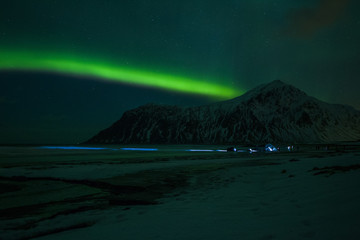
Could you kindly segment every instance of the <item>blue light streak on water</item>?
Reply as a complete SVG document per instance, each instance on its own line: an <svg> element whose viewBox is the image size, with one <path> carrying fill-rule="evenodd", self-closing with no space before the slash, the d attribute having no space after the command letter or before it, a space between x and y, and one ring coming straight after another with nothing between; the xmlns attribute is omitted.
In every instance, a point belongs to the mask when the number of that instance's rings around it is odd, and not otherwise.
<svg viewBox="0 0 360 240"><path fill-rule="evenodd" d="M216 150L207 150L203 149L205 150L201 149L188 149L190 150L186 150L184 151L197 152L212 152Z"/></svg>
<svg viewBox="0 0 360 240"><path fill-rule="evenodd" d="M36 147L41 149L64 150L108 150L117 151L121 150L126 151L160 151L159 149L155 148L133 148L135 147L129 148L113 148L95 147L65 146L43 146L39 147ZM178 151L199 152L227 152L227 150L223 150L219 149L218 150L204 149L178 149L176 150L169 150L172 151ZM251 148L247 150L238 150L235 152L247 152L254 153L259 151ZM269 151L274 151L270 147ZM162 150L165 151L167 150Z"/></svg>
<svg viewBox="0 0 360 240"><path fill-rule="evenodd" d="M244 153L245 152L249 152L246 150L237 150L237 152L241 152Z"/></svg>
<svg viewBox="0 0 360 240"><path fill-rule="evenodd" d="M154 148L121 148L121 150L130 151L158 151L158 149Z"/></svg>
<svg viewBox="0 0 360 240"><path fill-rule="evenodd" d="M104 148L88 147L83 147L67 146L43 146L38 148L47 149L53 149L70 150L101 150L110 149L108 148Z"/></svg>
<svg viewBox="0 0 360 240"><path fill-rule="evenodd" d="M158 151L158 149L152 148L122 148L118 149L114 148L109 148L91 147L85 147L67 146L43 146L38 148L45 149L50 149L54 150L58 149L63 150L111 150L116 151L120 150L131 151Z"/></svg>

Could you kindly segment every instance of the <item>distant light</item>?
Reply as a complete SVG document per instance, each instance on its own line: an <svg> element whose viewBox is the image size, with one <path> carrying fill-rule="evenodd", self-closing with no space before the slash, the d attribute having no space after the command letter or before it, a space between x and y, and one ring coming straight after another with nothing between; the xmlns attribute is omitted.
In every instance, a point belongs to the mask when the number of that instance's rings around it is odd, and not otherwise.
<svg viewBox="0 0 360 240"><path fill-rule="evenodd" d="M257 152L258 152L258 151L251 148L249 149L250 153Z"/></svg>
<svg viewBox="0 0 360 240"><path fill-rule="evenodd" d="M215 150L218 152L227 152L227 150Z"/></svg>
<svg viewBox="0 0 360 240"><path fill-rule="evenodd" d="M158 149L152 148L121 148L121 150L130 151L158 151Z"/></svg>

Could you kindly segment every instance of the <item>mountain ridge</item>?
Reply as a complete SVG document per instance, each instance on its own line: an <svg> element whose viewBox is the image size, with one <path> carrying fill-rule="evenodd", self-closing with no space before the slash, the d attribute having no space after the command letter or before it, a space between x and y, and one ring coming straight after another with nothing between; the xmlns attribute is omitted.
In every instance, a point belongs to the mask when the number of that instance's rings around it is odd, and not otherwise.
<svg viewBox="0 0 360 240"><path fill-rule="evenodd" d="M343 141L356 141L360 139L360 112L350 106L326 103L308 95L299 89L278 79L267 84L260 85L240 96L229 100L195 107L183 107L167 105L148 104L125 112L121 118L108 128L103 130L85 143L94 144L105 143L118 144L205 144L261 144L270 142L275 143L317 143Z"/></svg>

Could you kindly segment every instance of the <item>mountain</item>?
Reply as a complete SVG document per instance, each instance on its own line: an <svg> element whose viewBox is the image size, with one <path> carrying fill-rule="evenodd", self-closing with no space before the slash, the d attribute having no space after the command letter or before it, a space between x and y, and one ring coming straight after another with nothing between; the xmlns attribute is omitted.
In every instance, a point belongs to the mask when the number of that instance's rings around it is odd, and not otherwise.
<svg viewBox="0 0 360 240"><path fill-rule="evenodd" d="M121 144L135 143L198 144L245 144L250 143L254 144L273 143L317 143L343 141L356 141L360 139L360 112L349 106L334 104L328 104L308 95L300 90L279 80L267 84L258 86L239 97L230 100L202 106L192 107L165 106L161 105L149 104L125 112L121 118L110 127L100 132L86 143L95 144L102 143Z"/></svg>

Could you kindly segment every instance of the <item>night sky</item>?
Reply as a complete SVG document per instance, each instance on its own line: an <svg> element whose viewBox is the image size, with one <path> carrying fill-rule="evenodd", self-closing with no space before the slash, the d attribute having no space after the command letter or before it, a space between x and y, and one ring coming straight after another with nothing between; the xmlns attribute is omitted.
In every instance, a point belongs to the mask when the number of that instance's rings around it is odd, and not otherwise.
<svg viewBox="0 0 360 240"><path fill-rule="evenodd" d="M82 142L120 118L124 111L147 103L174 104L187 106L204 104L235 97L258 85L278 79L302 89L310 95L331 103L349 104L360 110L359 82L360 2L355 0L224 0L122 0L118 1L96 0L41 0L27 1L11 0L2 2L0 12L0 143L66 144Z"/></svg>

